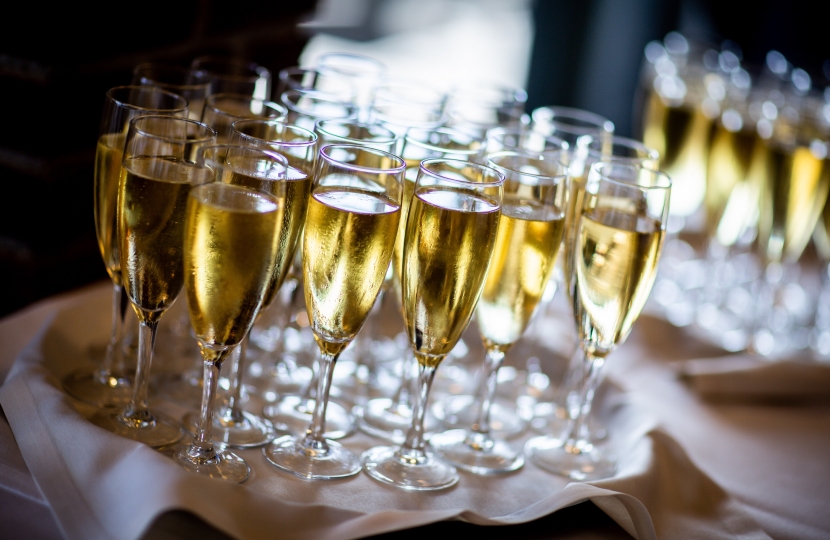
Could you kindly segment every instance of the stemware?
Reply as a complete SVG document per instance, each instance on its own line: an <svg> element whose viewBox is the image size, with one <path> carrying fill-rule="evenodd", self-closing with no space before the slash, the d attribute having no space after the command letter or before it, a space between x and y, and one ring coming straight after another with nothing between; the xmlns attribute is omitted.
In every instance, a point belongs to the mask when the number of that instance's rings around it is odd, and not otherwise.
<svg viewBox="0 0 830 540"><path fill-rule="evenodd" d="M333 74L348 78L351 82L356 93L354 102L356 106L359 119L365 120L372 98L375 87L379 84L387 70L386 66L381 61L362 55L338 52L331 52L320 55L316 60L315 67L322 72Z"/></svg>
<svg viewBox="0 0 830 540"><path fill-rule="evenodd" d="M243 59L238 58L206 55L195 58L191 64L191 69L204 72L211 81L211 94L222 93L230 93L247 95L260 100L266 100L271 99L271 90L272 78L270 70L256 63Z"/></svg>
<svg viewBox="0 0 830 540"><path fill-rule="evenodd" d="M122 276L130 301L139 320L138 363L130 402L123 409L113 412L102 410L90 419L96 424L117 434L157 447L174 443L182 437L183 431L180 423L148 409L148 387L155 337L160 318L178 296L184 280L183 260L184 218L188 194L192 184L202 183L208 172L196 167L193 161L196 151L202 146L215 142L216 134L210 127L192 120L171 116L149 115L131 120L125 143L117 206L117 232Z"/></svg>
<svg viewBox="0 0 830 540"><path fill-rule="evenodd" d="M756 250L764 269L756 294L755 322L749 347L751 351L768 357L779 358L800 348L807 348L807 339L798 344L798 334L804 334L796 315L787 305L785 290L788 285L795 285L793 278L787 279L788 270L798 272L797 263L812 235L830 190L830 122L826 116L826 106L820 96L792 94L780 106L774 122L765 134L758 128L763 141L753 149L753 161L758 160L762 172L753 171L749 174L758 174L761 188ZM763 106L774 106L768 100Z"/></svg>
<svg viewBox="0 0 830 540"><path fill-rule="evenodd" d="M595 113L575 108L556 106L545 106L533 110L531 117L531 129L547 135L554 135L566 141L572 149L576 147L577 140L583 135L591 135L599 139L605 140L614 133L614 124L609 120Z"/></svg>
<svg viewBox="0 0 830 540"><path fill-rule="evenodd" d="M461 160L433 159L421 161L407 220L402 281L405 324L410 344L418 363L418 389L410 428L402 445L374 447L363 453L362 460L364 470L375 480L409 490L435 490L450 487L459 480L455 467L434 457L428 449L424 434L424 420L431 385L438 365L455 346L469 322L482 289L495 244L501 210L503 175L492 168Z"/></svg>
<svg viewBox="0 0 830 540"><path fill-rule="evenodd" d="M276 95L280 96L287 90L312 90L329 95L341 102L353 103L356 98L356 92L351 80L347 77L331 71L321 71L317 69L294 66L282 69L278 75L278 83Z"/></svg>
<svg viewBox="0 0 830 540"><path fill-rule="evenodd" d="M286 119L287 123L313 131L315 127L315 123L320 120L351 119L356 118L356 110L354 105L330 94L314 90L300 89L291 89L283 92L280 97L280 102L289 110Z"/></svg>
<svg viewBox="0 0 830 540"><path fill-rule="evenodd" d="M208 76L204 72L170 64L150 63L141 63L133 69L133 84L155 86L182 96L188 101L188 117L194 120L201 120L206 98L211 92L211 82Z"/></svg>
<svg viewBox="0 0 830 540"><path fill-rule="evenodd" d="M379 124L368 124L350 120L318 120L314 130L318 137L318 146L322 147L327 144L352 144L370 147L390 153L396 153L399 138L397 134Z"/></svg>
<svg viewBox="0 0 830 540"><path fill-rule="evenodd" d="M450 128L433 129L410 129L404 138L400 154L407 164L401 210L401 218L395 244L395 251L392 263L393 274L392 283L397 301L402 310L403 302L402 278L403 266L404 241L406 234L408 212L412 199L421 162L426 159L434 159L439 158L466 161L476 161L484 148L484 141L480 139ZM412 377L414 373L414 356L404 358L401 368L401 381L391 398L381 397L369 400L364 406L354 408L361 430L371 435L400 444L404 441L407 432L412 423L412 401L414 397L412 390ZM434 423L427 416L426 427L431 428Z"/></svg>
<svg viewBox="0 0 830 540"><path fill-rule="evenodd" d="M584 364L576 413L569 421L563 436L544 436L533 438L526 443L525 453L532 462L543 469L581 481L612 476L616 469L615 456L586 438L582 428L590 412L600 373L608 354L624 342L646 301L655 278L668 217L671 183L667 175L638 165L609 162L596 162L591 168L585 188L581 211L578 216L577 231L570 248L575 252L573 298L574 312Z"/></svg>
<svg viewBox="0 0 830 540"><path fill-rule="evenodd" d="M220 146L206 150L203 157L204 162L219 173L219 181L271 194L279 199L282 207L277 237L277 246L273 271L262 301L262 309L257 311L257 316L270 305L285 279L293 259L304 221L311 185L311 176L303 170L290 166L286 156L274 150L272 146L265 148L258 148L252 145L244 145L229 151ZM250 336L246 332L232 359L226 405L221 407L214 420L213 433L218 440L232 447L243 448L260 446L272 440L276 434L271 422L255 414L243 410L242 381L247 365L247 348ZM185 427L196 426L199 420L190 414L185 420ZM285 161L285 167L277 167L277 161ZM258 167L264 170L259 173L252 167ZM252 168L250 172L242 167Z"/></svg>
<svg viewBox="0 0 830 540"><path fill-rule="evenodd" d="M498 126L518 127L527 124L527 119L524 113L524 108L527 98L527 93L522 89L506 85L487 83L482 83L476 86L468 85L457 86L450 91L447 100L446 108L448 112L448 125L475 135L483 137L489 129Z"/></svg>
<svg viewBox="0 0 830 540"><path fill-rule="evenodd" d="M214 406L219 375L223 362L250 330L278 271L276 266L285 260L280 255L282 230L292 224L283 218L289 196L286 189L287 160L278 154L248 147L228 146L211 146L200 150L196 163L214 172L212 182L196 186L190 192L187 203L184 246L185 287L188 298L188 310L204 361L204 389L198 422L192 442L174 449L174 459L187 470L211 477L244 483L251 470L242 458L215 445L213 440Z"/></svg>
<svg viewBox="0 0 830 540"><path fill-rule="evenodd" d="M358 333L374 303L390 263L400 214L404 161L393 154L354 145L327 145L320 149L306 221L303 252L304 293L311 326L319 349L319 381L313 417L305 435L300 437L288 436L277 439L263 450L266 458L277 467L307 479L339 478L356 474L360 471L360 461L351 451L333 441L324 438L327 406L334 365L338 357ZM369 166L374 156L374 167Z"/></svg>
<svg viewBox="0 0 830 540"><path fill-rule="evenodd" d="M253 118L264 118L272 120L284 120L288 113L287 109L280 104L241 94L221 93L210 95L206 101L201 121L217 131L217 140L221 143L229 142L232 130L232 123L238 120Z"/></svg>
<svg viewBox="0 0 830 540"><path fill-rule="evenodd" d="M283 354L274 365L264 368L265 382L259 389L260 394L273 397L269 400L278 400L265 406L262 414L278 429L297 434L304 433L312 417L320 372L313 372L310 378L292 362L289 354ZM259 120L241 120L234 123L232 139L234 143L275 151L286 157L291 167L304 173L308 179L312 178L318 153L318 138L316 134L304 128L282 122ZM275 298L269 298L267 303L276 302L274 309L280 318L277 323L282 338L292 314L297 308L295 302L302 287L302 256L301 243L298 239L293 264L284 269L282 289L287 289L291 294L275 294ZM326 437L333 439L344 437L354 431L354 420L348 409L331 400L326 407ZM238 378L244 373L244 357L240 355L243 368L236 371ZM237 393L241 387L241 381L230 383ZM297 390L305 388L301 395L297 395ZM302 227L297 234L302 237Z"/></svg>
<svg viewBox="0 0 830 540"><path fill-rule="evenodd" d="M534 154L503 151L488 155L488 164L505 176L504 194L497 238L485 284L476 307L476 318L486 352L479 391L471 408L475 415L472 424L466 429L451 430L431 437L430 444L442 457L456 466L477 474L489 474L516 470L524 464L522 452L513 448L491 432L490 411L496 396L497 373L511 347L520 339L538 306L550 278L562 242L568 196L567 167L558 161L550 161ZM510 432L518 432L527 424L517 417L514 422L519 425Z"/></svg>
<svg viewBox="0 0 830 540"><path fill-rule="evenodd" d="M123 324L128 302L122 279L116 219L118 186L121 173L121 166L127 129L131 120L139 115L152 114L181 116L187 114L187 101L178 95L152 86L124 86L110 89L106 94L97 146L94 177L94 215L98 245L109 276L113 284L111 331L104 358L97 368L77 370L63 380L64 389L75 398L99 407L120 407L128 403L132 391L130 378L124 365L121 348Z"/></svg>

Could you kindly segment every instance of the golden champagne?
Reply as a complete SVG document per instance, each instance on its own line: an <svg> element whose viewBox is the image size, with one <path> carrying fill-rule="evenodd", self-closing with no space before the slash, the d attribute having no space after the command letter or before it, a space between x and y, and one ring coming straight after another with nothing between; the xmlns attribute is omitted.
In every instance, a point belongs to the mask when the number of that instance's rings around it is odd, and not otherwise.
<svg viewBox="0 0 830 540"><path fill-rule="evenodd" d="M766 154L766 176L762 186L761 211L759 222L759 243L762 253L768 261L794 261L799 258L809 240L825 202L830 188L830 165L825 156L804 145L800 145L791 150L770 140Z"/></svg>
<svg viewBox="0 0 830 540"><path fill-rule="evenodd" d="M402 300L403 296L402 285L402 276L404 249L407 223L409 211L415 190L416 180L419 169L420 161L411 167L408 161L403 183L403 192L401 202L401 216L396 237L392 262L393 274L393 285L397 293L397 297L399 300L399 306L403 306Z"/></svg>
<svg viewBox="0 0 830 540"><path fill-rule="evenodd" d="M578 230L575 284L576 296L574 302L577 325L580 337L589 352L600 357L608 353L613 346L625 340L644 305L655 279L658 259L664 235L657 222L641 216L623 213L618 210L598 208L582 216Z"/></svg>
<svg viewBox="0 0 830 540"><path fill-rule="evenodd" d="M705 200L706 212L706 226L708 236L716 236L721 243L727 246L735 243L745 227L749 226L752 214L757 206L757 187L751 180L750 171L756 141L761 144L753 129L731 130L719 122L714 126L709 157Z"/></svg>
<svg viewBox="0 0 830 540"><path fill-rule="evenodd" d="M830 261L830 205L826 200L825 202L822 213L817 222L813 237L816 249L819 256L823 261ZM827 199L830 200L830 195Z"/></svg>
<svg viewBox="0 0 830 540"><path fill-rule="evenodd" d="M700 109L689 106L674 107L666 105L657 93L652 93L649 98L645 117L644 144L657 151L660 157L660 167L672 180L671 214L686 217L691 216L703 202L705 192L712 121Z"/></svg>
<svg viewBox="0 0 830 540"><path fill-rule="evenodd" d="M536 201L504 198L497 236L488 272L476 310L477 321L486 346L510 346L520 338L532 316L543 294L551 275L562 240L564 225L564 214Z"/></svg>
<svg viewBox="0 0 830 540"><path fill-rule="evenodd" d="M364 323L375 301L385 277L392 254L401 207L383 194L355 187L335 186L322 186L313 191L307 211L303 243L303 266L305 299L317 342L326 353L337 354L352 340Z"/></svg>
<svg viewBox="0 0 830 540"><path fill-rule="evenodd" d="M121 171L125 135L120 133L102 135L97 145L94 175L94 216L99 249L103 258L108 274L116 285L122 284L118 246L116 213L118 189Z"/></svg>
<svg viewBox="0 0 830 540"><path fill-rule="evenodd" d="M125 160L119 187L118 204L118 232L122 275L130 298L137 308L136 312L141 320L157 320L161 313L173 303L183 284L183 260L184 220L188 194L193 183L205 183L209 172L182 161L162 158L138 156Z"/></svg>
<svg viewBox="0 0 830 540"><path fill-rule="evenodd" d="M266 294L264 306L269 306L286 277L293 261L303 227L311 189L311 177L303 170L292 167L288 168L283 180L275 180L264 175L258 175L240 172L230 166L223 182L250 188L254 190L269 193L278 198L284 208L279 229L278 246L273 275ZM249 166L236 168L248 171L257 169Z"/></svg>
<svg viewBox="0 0 830 540"><path fill-rule="evenodd" d="M275 260L283 219L283 208L279 200L251 190L214 182L194 189L187 202L184 245L184 259L185 281L191 323L198 339L209 345L230 346L238 344L249 330L264 301L267 289L273 278Z"/></svg>
<svg viewBox="0 0 830 540"><path fill-rule="evenodd" d="M468 324L482 289L496 239L500 214L498 202L482 194L473 194L465 191L425 187L416 191L411 203L405 239L403 275L403 298L406 327L418 360L435 366L455 345Z"/></svg>

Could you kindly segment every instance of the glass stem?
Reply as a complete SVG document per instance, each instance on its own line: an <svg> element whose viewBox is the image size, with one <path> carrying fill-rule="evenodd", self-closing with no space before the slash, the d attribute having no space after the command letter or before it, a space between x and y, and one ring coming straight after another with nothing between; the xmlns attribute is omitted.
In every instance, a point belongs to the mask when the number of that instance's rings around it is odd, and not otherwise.
<svg viewBox="0 0 830 540"><path fill-rule="evenodd" d="M401 382L392 399L387 411L393 413L397 414L402 410L411 409L411 405L412 365L415 356L407 355L402 361L402 367Z"/></svg>
<svg viewBox="0 0 830 540"><path fill-rule="evenodd" d="M485 436L486 440L490 440L490 413L493 402L495 398L497 383L497 373L503 362L505 355L505 351L497 347L488 347L486 354L484 366L484 378L483 383L480 388L480 392L476 400L480 405L478 416L472 425L471 430L477 434Z"/></svg>
<svg viewBox="0 0 830 540"><path fill-rule="evenodd" d="M236 349L231 365L231 372L229 378L229 399L228 406L222 412L224 423L231 424L241 423L245 421L241 404L242 402L242 393L243 385L242 381L246 366L246 359L250 336L249 331Z"/></svg>
<svg viewBox="0 0 830 540"><path fill-rule="evenodd" d="M580 453L589 442L583 438L583 427L591 410L594 395L600 379L601 370L605 362L604 357L597 357L587 352L584 354L583 379L579 389L578 407L571 416L565 438L564 448L570 453Z"/></svg>
<svg viewBox="0 0 830 540"><path fill-rule="evenodd" d="M203 376L203 390L199 421L194 438L187 452L188 456L195 461L208 461L216 458L216 452L212 440L212 428L214 412L214 407L220 371L222 363L232 349L215 350L201 344L200 345L204 359Z"/></svg>
<svg viewBox="0 0 830 540"><path fill-rule="evenodd" d="M114 283L112 301L112 322L110 340L107 347L104 359L95 374L96 379L102 384L108 386L120 385L123 381L125 371L121 347L126 309L129 302L124 286Z"/></svg>
<svg viewBox="0 0 830 540"><path fill-rule="evenodd" d="M307 431L303 445L308 449L318 453L325 453L327 449L327 445L324 439L326 410L333 376L334 366L339 354L330 354L321 352L318 362L319 367L318 371L317 392L314 405L314 409L311 423Z"/></svg>
<svg viewBox="0 0 830 540"><path fill-rule="evenodd" d="M148 427L155 424L155 419L148 409L148 395L149 373L152 364L154 344L158 325L158 318L154 320L141 320L139 326L138 353L138 361L131 401L120 417L122 421L135 428Z"/></svg>
<svg viewBox="0 0 830 540"><path fill-rule="evenodd" d="M408 461L420 461L426 458L425 448L426 444L424 429L424 420L427 409L428 397L438 362L433 359L429 362L418 361L418 391L414 402L412 423L405 440L399 452L400 457Z"/></svg>

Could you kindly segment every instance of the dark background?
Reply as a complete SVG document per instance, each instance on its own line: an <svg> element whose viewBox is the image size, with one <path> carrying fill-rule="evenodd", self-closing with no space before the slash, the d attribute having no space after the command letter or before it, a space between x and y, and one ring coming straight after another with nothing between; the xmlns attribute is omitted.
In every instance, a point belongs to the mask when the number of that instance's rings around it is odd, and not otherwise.
<svg viewBox="0 0 830 540"><path fill-rule="evenodd" d="M188 64L195 56L208 53L243 57L268 67L274 75L281 69L295 64L310 35L297 29L297 23L312 18L317 3L313 0L240 3L207 0L159 3L110 3L95 13L82 13L76 6L59 8L31 3L6 14L0 38L0 176L3 182L0 218L0 318L39 299L107 278L95 239L92 215L93 157L104 93L111 87L129 83L133 66L148 61ZM826 84L822 63L830 57L830 4L803 1L627 0L539 0L530 4L536 30L528 80L528 111L543 105L565 105L591 110L612 119L621 135L636 135L635 95L644 45L674 29L717 46L728 37L741 47L749 63L761 63L768 50L777 49L796 65L811 72L817 87ZM370 40L384 35L369 16L356 27L335 30L345 37ZM365 2L374 8L391 0L338 0L350 4Z"/></svg>

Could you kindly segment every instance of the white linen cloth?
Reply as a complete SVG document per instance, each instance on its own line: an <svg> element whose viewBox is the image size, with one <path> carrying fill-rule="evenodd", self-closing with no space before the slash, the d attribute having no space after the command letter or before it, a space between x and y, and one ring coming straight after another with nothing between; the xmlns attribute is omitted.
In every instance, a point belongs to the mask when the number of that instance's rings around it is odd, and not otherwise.
<svg viewBox="0 0 830 540"><path fill-rule="evenodd" d="M745 353L712 358L700 358L682 361L678 366L679 375L697 392L705 397L737 400L805 400L830 398L830 363L806 360L788 359L770 359Z"/></svg>
<svg viewBox="0 0 830 540"><path fill-rule="evenodd" d="M27 465L67 539L137 539L157 515L171 509L189 510L219 529L237 538L355 538L453 518L484 525L526 522L589 499L635 538L769 538L759 521L765 514L749 510L690 460L653 398L665 392L664 384L648 383L658 391L650 395L632 392L616 395L617 402L607 417L610 444L620 459L616 477L584 485L544 472L530 463L516 473L497 477L480 477L464 473L457 487L437 493L411 493L377 483L363 474L349 479L327 482L308 482L279 471L267 464L259 450L238 451L252 467L252 476L245 484L235 485L186 473L167 457L143 445L115 436L89 423L83 416L94 412L63 394L59 379L73 369L89 364L88 349L106 342L110 288L98 287L80 292L47 322L16 360L0 391L0 401ZM827 517L812 515L800 528L785 520L773 520L786 537L819 538L830 529ZM614 353L624 371L646 366L644 349L634 344ZM665 382L667 370L652 362L630 379L635 383L656 376ZM357 454L378 443L367 436L357 435L342 442ZM827 473L827 464L816 473Z"/></svg>

